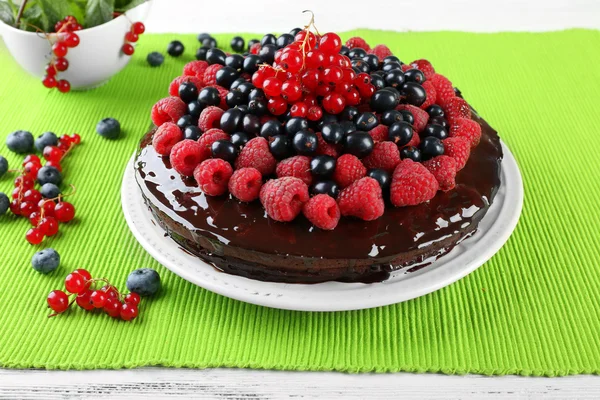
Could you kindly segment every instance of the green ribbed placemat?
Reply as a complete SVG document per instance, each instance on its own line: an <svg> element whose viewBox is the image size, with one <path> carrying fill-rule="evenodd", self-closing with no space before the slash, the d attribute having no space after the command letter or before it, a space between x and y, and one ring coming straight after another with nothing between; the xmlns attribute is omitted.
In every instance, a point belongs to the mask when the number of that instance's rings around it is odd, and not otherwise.
<svg viewBox="0 0 600 400"><path fill-rule="evenodd" d="M0 152L15 165L17 158L5 150L4 137L13 130L80 132L84 143L64 162L66 183L75 183L79 192L72 200L78 210L77 222L62 227L60 235L44 243L57 249L64 259L61 268L47 277L34 272L28 262L35 249L25 242L26 221L9 216L0 217L0 366L91 369L160 365L178 367L213 367L220 366L309 370L375 371L438 371L449 373L558 375L600 372L600 210L598 206L600 169L598 120L600 99L600 31L575 30L551 33L504 33L500 34L358 32L371 43L386 43L401 59L428 58L462 90L467 100L497 129L518 160L525 184L525 202L520 223L505 247L488 263L467 277L440 291L402 304L362 311L330 313L303 313L264 308L230 300L190 284L153 261L131 235L122 216L119 192L123 169L149 123L149 111L154 102L167 94L167 85L193 57L197 44L192 34L183 37L187 53L179 59L167 58L163 67L150 69L144 55L153 50L163 51L175 35L144 35L130 66L108 84L96 90L63 95L45 90L40 83L20 70L4 48L0 47ZM52 319L46 318L45 297L50 290L62 287L64 275L81 266L122 286L130 270L145 266L156 268L163 278L164 290L159 298L142 303L140 318L128 324L78 309ZM125 137L111 143L93 133L96 122L107 115L121 120ZM0 191L12 190L11 178L0 179ZM217 35L219 42L227 44L232 35Z"/></svg>

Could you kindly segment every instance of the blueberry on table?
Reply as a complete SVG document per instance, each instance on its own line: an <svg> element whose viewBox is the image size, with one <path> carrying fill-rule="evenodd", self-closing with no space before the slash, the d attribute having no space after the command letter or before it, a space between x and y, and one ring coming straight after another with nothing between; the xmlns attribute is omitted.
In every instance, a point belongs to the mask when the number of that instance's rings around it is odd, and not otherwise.
<svg viewBox="0 0 600 400"><path fill-rule="evenodd" d="M44 148L48 146L57 146L58 144L58 137L52 132L44 132L43 134L38 137L35 141L34 145L38 151L43 152Z"/></svg>
<svg viewBox="0 0 600 400"><path fill-rule="evenodd" d="M0 193L0 216L6 214L7 210L9 209L10 201L7 195L1 192Z"/></svg>
<svg viewBox="0 0 600 400"><path fill-rule="evenodd" d="M157 52L152 52L147 55L147 61L150 66L155 67L162 65L164 61L164 57L161 53Z"/></svg>
<svg viewBox="0 0 600 400"><path fill-rule="evenodd" d="M201 33L197 35L197 40L201 43L206 39L210 38L212 36L208 33Z"/></svg>
<svg viewBox="0 0 600 400"><path fill-rule="evenodd" d="M38 183L43 186L47 183L51 183L58 186L62 183L62 178L61 174L58 169L52 166L44 166L38 171L37 178Z"/></svg>
<svg viewBox="0 0 600 400"><path fill-rule="evenodd" d="M184 46L180 41L176 40L169 43L167 49L168 54L174 57L179 57L184 51Z"/></svg>
<svg viewBox="0 0 600 400"><path fill-rule="evenodd" d="M9 134L6 140L6 144L9 150L19 154L28 153L32 151L34 144L34 139L32 134L27 131L19 130Z"/></svg>
<svg viewBox="0 0 600 400"><path fill-rule="evenodd" d="M155 270L148 268L144 268L138 269L130 273L127 279L126 285L129 291L136 293L143 297L155 295L160 289L161 285L160 276Z"/></svg>
<svg viewBox="0 0 600 400"><path fill-rule="evenodd" d="M0 177L2 177L8 170L8 161L2 156L0 156Z"/></svg>
<svg viewBox="0 0 600 400"><path fill-rule="evenodd" d="M108 139L116 139L120 134L121 130L119 121L113 118L106 118L98 122L96 129L97 133L101 136Z"/></svg>
<svg viewBox="0 0 600 400"><path fill-rule="evenodd" d="M40 189L41 196L47 199L53 199L58 197L61 193L61 192L58 186L52 183L45 183Z"/></svg>
<svg viewBox="0 0 600 400"><path fill-rule="evenodd" d="M57 269L60 263L60 256L55 250L51 248L47 248L38 252L33 255L31 262L33 269L40 273L47 274Z"/></svg>

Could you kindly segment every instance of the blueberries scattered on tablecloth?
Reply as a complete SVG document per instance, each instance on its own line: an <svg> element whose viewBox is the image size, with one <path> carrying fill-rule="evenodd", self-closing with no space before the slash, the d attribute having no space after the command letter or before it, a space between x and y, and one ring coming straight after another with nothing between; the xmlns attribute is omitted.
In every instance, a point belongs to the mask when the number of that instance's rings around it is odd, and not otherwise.
<svg viewBox="0 0 600 400"><path fill-rule="evenodd" d="M143 268L132 271L129 275L127 279L126 285L129 291L136 293L143 297L155 295L160 289L161 283L159 274L155 270L148 268Z"/></svg>
<svg viewBox="0 0 600 400"><path fill-rule="evenodd" d="M2 156L0 156L0 179L8 170L8 161Z"/></svg>
<svg viewBox="0 0 600 400"><path fill-rule="evenodd" d="M182 55L184 51L184 46L181 41L175 40L171 42L170 42L167 48L167 53L172 56L174 57L178 57Z"/></svg>
<svg viewBox="0 0 600 400"><path fill-rule="evenodd" d="M43 274L47 274L57 269L60 263L60 256L55 250L51 248L47 248L38 252L33 255L31 262L33 269Z"/></svg>
<svg viewBox="0 0 600 400"><path fill-rule="evenodd" d="M44 166L38 171L37 180L39 184L43 186L48 183L55 184L53 185L59 186L62 182L62 176L59 170L52 166Z"/></svg>
<svg viewBox="0 0 600 400"><path fill-rule="evenodd" d="M121 130L119 121L113 118L105 118L98 122L96 129L97 133L101 136L108 139L116 139L120 134Z"/></svg>
<svg viewBox="0 0 600 400"><path fill-rule="evenodd" d="M55 146L57 145L59 140L57 136L52 132L45 132L42 134L36 139L34 144L36 148L39 152L43 152L44 148L48 146Z"/></svg>
<svg viewBox="0 0 600 400"><path fill-rule="evenodd" d="M33 148L34 144L34 139L32 134L27 131L19 130L9 134L6 140L6 144L8 149L16 153L22 154L31 152Z"/></svg>
<svg viewBox="0 0 600 400"><path fill-rule="evenodd" d="M163 64L164 60L164 55L158 52L152 52L147 55L147 60L148 64L152 67L157 67Z"/></svg>
<svg viewBox="0 0 600 400"><path fill-rule="evenodd" d="M10 205L10 201L7 195L5 194L0 192L0 216L6 214L6 213L8 210Z"/></svg>
<svg viewBox="0 0 600 400"><path fill-rule="evenodd" d="M46 183L40 188L40 192L43 197L47 199L53 199L58 197L61 193L61 191L57 185L52 183Z"/></svg>

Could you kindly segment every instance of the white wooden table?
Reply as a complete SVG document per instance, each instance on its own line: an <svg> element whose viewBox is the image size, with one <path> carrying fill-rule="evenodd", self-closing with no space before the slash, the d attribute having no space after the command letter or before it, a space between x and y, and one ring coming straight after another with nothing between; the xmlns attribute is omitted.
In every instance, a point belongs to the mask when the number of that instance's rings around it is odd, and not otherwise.
<svg viewBox="0 0 600 400"><path fill-rule="evenodd" d="M494 399L505 398L532 399L600 399L600 376L577 376L560 378L486 377L474 375L462 376L449 376L434 374L367 374L355 375L336 373L292 372L224 369L195 370L183 369L142 368L133 370L105 371L74 371L0 370L0 399L127 398L173 398L274 399L295 397L331 399L340 398ZM251 0L206 1L178 0L154 0L153 10L146 24L148 32L272 32L286 31L307 22L302 10L310 9L315 13L317 25L323 30L339 31L362 27L379 29L424 31L453 30L488 32L508 30L515 31L544 31L575 27L600 29L600 0L428 0L380 0L376 2L361 2L353 0ZM381 13L383 20L368 20L355 10L362 5L402 11Z"/></svg>

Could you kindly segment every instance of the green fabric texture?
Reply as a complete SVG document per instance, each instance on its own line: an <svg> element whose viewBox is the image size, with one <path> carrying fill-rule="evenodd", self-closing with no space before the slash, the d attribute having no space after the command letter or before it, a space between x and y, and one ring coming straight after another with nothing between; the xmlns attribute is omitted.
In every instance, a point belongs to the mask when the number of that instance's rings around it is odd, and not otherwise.
<svg viewBox="0 0 600 400"><path fill-rule="evenodd" d="M83 369L133 367L155 365L175 367L237 367L298 370L387 371L541 375L551 376L600 372L600 244L598 105L600 101L600 32L581 30L545 33L401 33L365 30L344 33L344 38L359 34L372 44L385 43L404 61L426 57L461 90L468 101L500 134L519 162L525 186L525 201L521 219L511 239L489 262L462 280L432 294L400 304L362 311L327 313L292 312L255 306L226 298L190 284L158 264L138 244L126 225L120 206L120 187L124 169L150 121L149 114L154 102L167 95L168 84L192 58L198 45L193 35L144 35L129 66L107 84L94 90L64 95L47 89L17 66L4 47L0 47L0 151L15 168L20 158L8 152L4 144L7 134L20 128L38 135L47 130L62 133L80 132L84 142L64 161L65 182L76 184L77 194L70 199L78 210L75 222L61 226L59 235L34 248L24 240L28 222L8 214L0 219L0 366L16 368ZM44 299L51 289L62 289L64 276L74 268L85 268L123 288L130 270L147 266L158 270L165 286L159 298L142 301L139 318L129 324L101 314L86 312L77 308L50 320ZM62 266L50 275L37 274L29 265L32 254L43 247L55 247L62 256ZM151 69L144 59L150 51L165 51L167 44L176 37L184 42L187 52L180 58L167 57L163 66ZM119 119L124 130L122 138L111 142L95 134L96 121L108 116ZM7 176L0 179L0 190L10 194L13 180ZM232 35L216 35L218 43L228 43Z"/></svg>

